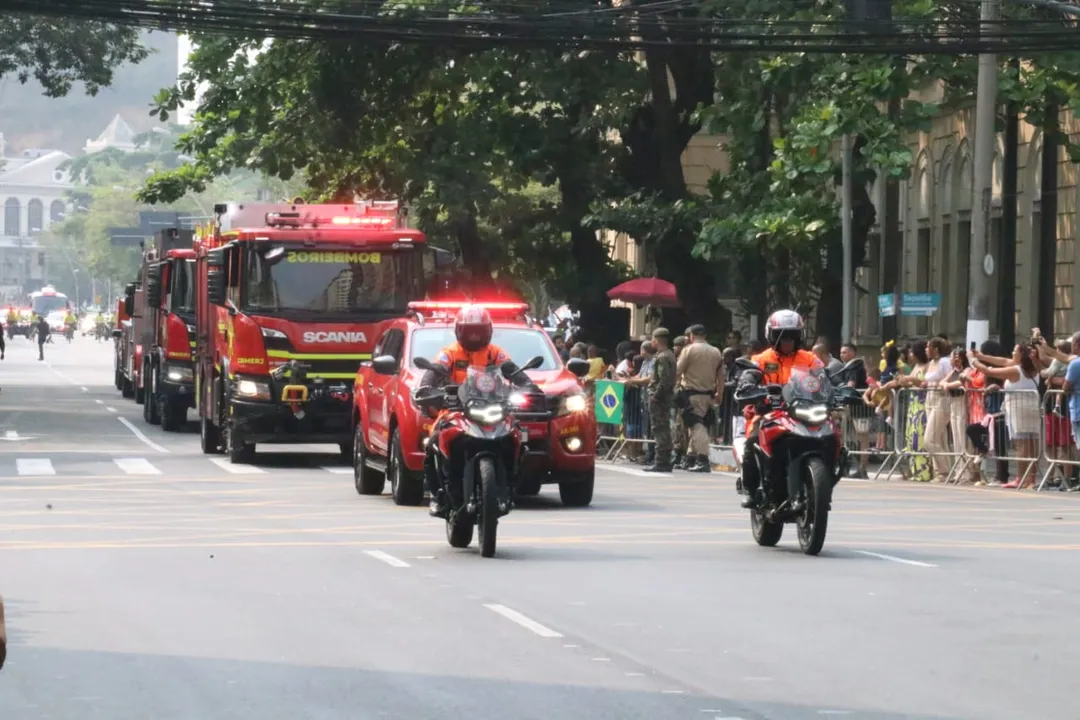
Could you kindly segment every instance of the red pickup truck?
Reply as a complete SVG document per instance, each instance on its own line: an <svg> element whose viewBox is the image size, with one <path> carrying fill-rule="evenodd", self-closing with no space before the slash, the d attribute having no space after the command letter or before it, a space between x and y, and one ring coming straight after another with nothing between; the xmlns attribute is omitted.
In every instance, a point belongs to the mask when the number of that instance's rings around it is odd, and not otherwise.
<svg viewBox="0 0 1080 720"><path fill-rule="evenodd" d="M440 349L454 341L453 321L464 302L410 302L408 316L386 323L373 351L373 360L362 364L355 379L353 421L354 428L353 459L355 486L361 495L381 495L387 479L396 505L419 505L424 502L423 459L432 420L414 405L411 396L425 373L413 364L415 357L434 358ZM543 364L527 373L547 397L544 407L518 407L514 413L524 432L526 454L517 488L518 495L538 495L543 484L558 484L563 505L583 508L591 503L594 489L596 420L579 378L587 372L587 363L574 363L574 372L564 364L546 332L526 319L526 303L483 303L494 320L493 342L521 366L535 356L543 357Z"/></svg>

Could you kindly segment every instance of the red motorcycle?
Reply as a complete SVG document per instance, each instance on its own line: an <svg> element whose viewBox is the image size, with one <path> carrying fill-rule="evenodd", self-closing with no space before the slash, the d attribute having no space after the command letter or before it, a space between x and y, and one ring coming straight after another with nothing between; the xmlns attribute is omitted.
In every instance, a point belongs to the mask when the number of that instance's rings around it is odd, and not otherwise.
<svg viewBox="0 0 1080 720"><path fill-rule="evenodd" d="M543 395L523 371L540 367L544 358L536 357L521 368L508 361L500 367L470 368L463 385L421 388L414 395L414 401L421 410L439 412L431 435L438 440L427 447L450 506L446 521L447 540L453 548L466 548L472 542L474 524L478 529L482 557L492 557L495 552L498 521L512 510L514 489L523 452L520 429L512 412L514 406L526 404L519 395ZM413 363L422 370L436 369L432 362L418 357Z"/></svg>
<svg viewBox="0 0 1080 720"><path fill-rule="evenodd" d="M796 523L800 548L807 555L817 555L824 545L833 490L847 464L847 454L842 438L842 414L838 415L844 406L861 404L861 393L853 388L833 386L836 378L863 365L863 360L855 358L831 376L823 369L793 370L787 385L770 384L736 392L735 401L741 407L754 403L758 416L753 455L745 457L746 439L736 441L734 453L742 466L750 466L760 479L758 506L751 511L751 528L755 540L760 546L773 547L780 541L785 523ZM743 369L758 371L757 365L741 357L737 362Z"/></svg>

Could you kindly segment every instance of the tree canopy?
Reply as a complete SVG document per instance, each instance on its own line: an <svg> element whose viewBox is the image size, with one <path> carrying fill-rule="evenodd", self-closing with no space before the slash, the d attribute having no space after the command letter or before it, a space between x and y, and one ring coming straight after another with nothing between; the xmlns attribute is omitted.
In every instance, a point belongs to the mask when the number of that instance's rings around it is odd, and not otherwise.
<svg viewBox="0 0 1080 720"><path fill-rule="evenodd" d="M23 84L33 76L51 98L66 95L75 83L82 83L87 93L93 95L110 84L115 67L127 62L139 62L147 56L147 51L139 40L139 32L136 28L123 27L76 18L62 19L7 13L0 20L0 78L12 74Z"/></svg>
<svg viewBox="0 0 1080 720"><path fill-rule="evenodd" d="M453 244L474 273L540 281L581 310L602 340L607 322L605 291L626 274L597 237L597 230L625 231L646 249L648 269L677 284L687 318L725 326L717 289L727 282L749 312L763 317L778 304L818 310L819 330L836 339L839 334L841 276L837 146L844 133L856 136L855 262L864 262L867 235L877 219L868 191L876 176L905 178L911 167L910 134L925 129L939 108L969 102L975 75L972 57L934 55L916 58L810 53L716 53L684 43L665 45L666 24L656 21L641 30L652 44L639 54L621 50L576 50L285 39L200 37L187 74L157 97L154 111L164 120L182 104L196 103L194 125L177 147L195 162L152 176L140 196L147 202L171 201L238 167L287 178L303 170L314 193L326 199L395 197L405 201L433 242ZM1049 129L1047 109L1077 102L1079 54L1058 54L1032 58L1017 72L1002 71L1001 98L1020 102L1028 121ZM674 6L663 15L679 22L714 17L821 22L823 28L843 17L844 2L717 2ZM730 166L710 179L707 195L694 197L688 189L681 158L694 134L704 130L718 137ZM909 23L945 23L975 19L971 3L897 2L894 16ZM940 101L924 101L917 91L943 87ZM1037 11L1010 9L1022 18Z"/></svg>

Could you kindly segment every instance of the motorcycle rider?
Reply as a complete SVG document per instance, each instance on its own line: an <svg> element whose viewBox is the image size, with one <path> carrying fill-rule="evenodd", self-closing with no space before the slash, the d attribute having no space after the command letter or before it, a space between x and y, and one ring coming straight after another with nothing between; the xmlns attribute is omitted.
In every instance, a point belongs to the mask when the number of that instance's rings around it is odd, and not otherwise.
<svg viewBox="0 0 1080 720"><path fill-rule="evenodd" d="M455 317L454 329L456 341L442 349L433 360L436 368L426 372L420 383L420 388L463 384L467 378L469 367L480 368L500 366L511 358L502 349L491 343L493 332L493 324L490 314L482 305L465 305ZM424 464L426 488L432 497L430 515L446 519L449 508L449 503L441 486L435 466L434 453L438 445L438 433L440 429L441 418L435 423L428 441Z"/></svg>
<svg viewBox="0 0 1080 720"><path fill-rule="evenodd" d="M74 334L78 324L78 319L69 307L66 313L64 320L65 336L70 340Z"/></svg>
<svg viewBox="0 0 1080 720"><path fill-rule="evenodd" d="M806 370L824 367L819 358L811 352L802 348L805 338L805 324L803 319L796 311L784 309L774 312L766 321L766 337L769 347L750 359L758 366L757 370L746 370L740 375L735 395L736 402L742 397L749 397L759 393L763 385L776 384L783 385L788 382L794 369ZM758 439L758 415L756 405L747 423L745 448L743 455L741 485L746 496L742 503L742 508L753 509L759 505L758 491L761 481L756 463L751 461Z"/></svg>

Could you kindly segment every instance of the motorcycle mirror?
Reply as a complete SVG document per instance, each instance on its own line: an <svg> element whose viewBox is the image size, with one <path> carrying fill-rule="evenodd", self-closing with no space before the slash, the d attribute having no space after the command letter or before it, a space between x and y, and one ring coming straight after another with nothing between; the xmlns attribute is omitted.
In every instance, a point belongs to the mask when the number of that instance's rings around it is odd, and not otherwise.
<svg viewBox="0 0 1080 720"><path fill-rule="evenodd" d="M526 363L521 369L524 370L533 370L542 366L544 362L544 358L541 356L535 356Z"/></svg>
<svg viewBox="0 0 1080 720"><path fill-rule="evenodd" d="M748 358L744 357L740 357L735 359L735 365L740 368L748 370L758 370L759 368L757 364Z"/></svg>
<svg viewBox="0 0 1080 720"><path fill-rule="evenodd" d="M571 358L566 365L567 369L578 378L586 377L590 369L588 361L580 358Z"/></svg>
<svg viewBox="0 0 1080 720"><path fill-rule="evenodd" d="M424 357L417 357L413 359L413 364L418 368L424 370L431 370L436 369L434 365L431 361Z"/></svg>
<svg viewBox="0 0 1080 720"><path fill-rule="evenodd" d="M500 369L503 376L508 379L512 378L519 370L518 366L513 361L509 360L500 365Z"/></svg>
<svg viewBox="0 0 1080 720"><path fill-rule="evenodd" d="M112 337L114 338L118 338L122 336L122 331L118 329L113 329L112 332Z"/></svg>

